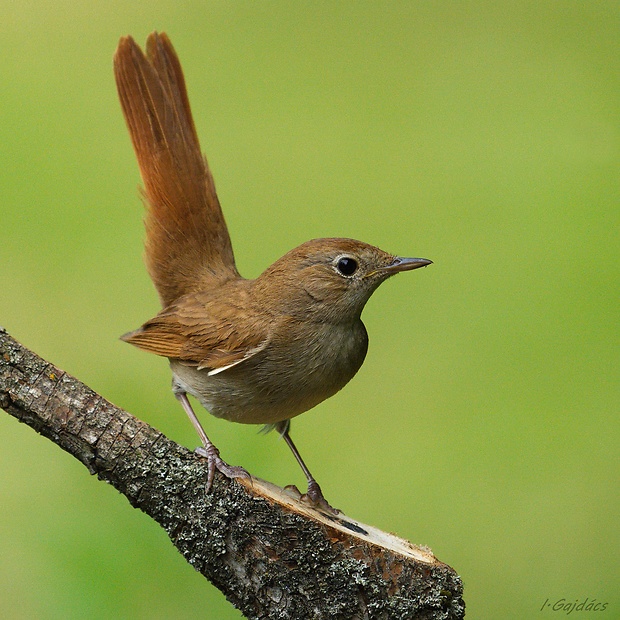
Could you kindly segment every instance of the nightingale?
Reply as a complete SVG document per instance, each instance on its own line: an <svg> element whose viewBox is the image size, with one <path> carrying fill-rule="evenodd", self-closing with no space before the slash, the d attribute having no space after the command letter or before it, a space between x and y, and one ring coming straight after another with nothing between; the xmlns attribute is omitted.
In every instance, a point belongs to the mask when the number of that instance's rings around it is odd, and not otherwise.
<svg viewBox="0 0 620 620"><path fill-rule="evenodd" d="M187 397L194 396L211 415L244 424L262 424L277 430L290 448L308 480L308 489L303 498L313 506L333 512L290 437L290 420L338 392L357 373L367 353L368 335L360 316L368 299L379 285L394 274L430 265L430 259L399 257L363 242L344 238L313 239L289 251L254 280L242 278L236 268L231 241L206 158L202 154L192 115L181 65L167 34L154 32L148 37L145 54L130 36L121 38L113 61L120 102L141 172L146 213L145 262L164 309L140 327L120 338L145 351L168 358L173 377L172 388L203 442L197 453L207 459L209 492L217 469L228 478L249 477L245 469L227 464L206 434Z"/></svg>

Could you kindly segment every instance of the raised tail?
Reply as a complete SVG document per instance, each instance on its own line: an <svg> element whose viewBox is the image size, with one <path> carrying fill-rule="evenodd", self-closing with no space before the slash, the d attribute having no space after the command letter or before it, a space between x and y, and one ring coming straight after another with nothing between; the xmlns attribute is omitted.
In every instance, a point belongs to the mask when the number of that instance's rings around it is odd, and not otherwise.
<svg viewBox="0 0 620 620"><path fill-rule="evenodd" d="M164 307L183 295L199 288L208 288L239 275L235 266L232 245L207 162L201 151L191 112L181 65L167 34L152 33L147 39L146 56L131 37L124 37L120 40L114 59L115 78L123 111L140 168L148 210L146 217L146 261L148 270Z"/></svg>

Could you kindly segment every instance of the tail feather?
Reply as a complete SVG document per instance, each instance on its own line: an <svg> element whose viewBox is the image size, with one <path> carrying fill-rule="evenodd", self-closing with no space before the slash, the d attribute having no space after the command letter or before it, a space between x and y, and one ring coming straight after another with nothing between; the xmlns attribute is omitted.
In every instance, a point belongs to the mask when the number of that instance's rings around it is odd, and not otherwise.
<svg viewBox="0 0 620 620"><path fill-rule="evenodd" d="M202 155L190 107L181 65L167 35L154 33L147 39L146 56L130 36L121 39L113 60L118 93L141 173L147 206L145 247L147 267L164 307L183 295L199 288L207 288L239 275L236 269L231 242L206 159Z"/></svg>

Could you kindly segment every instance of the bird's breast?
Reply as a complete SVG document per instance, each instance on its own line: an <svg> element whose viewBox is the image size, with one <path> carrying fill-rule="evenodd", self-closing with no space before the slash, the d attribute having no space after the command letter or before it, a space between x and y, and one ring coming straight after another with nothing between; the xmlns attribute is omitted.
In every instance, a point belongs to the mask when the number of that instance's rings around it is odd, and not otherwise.
<svg viewBox="0 0 620 620"><path fill-rule="evenodd" d="M321 323L314 324L286 322L285 329L275 329L267 347L249 359L220 373L209 376L208 369L199 370L171 359L171 366L176 382L180 387L200 400L204 407L215 416L242 423L270 424L297 416L338 392L356 374L364 360L368 344L367 334L361 319L356 322L342 325Z"/></svg>

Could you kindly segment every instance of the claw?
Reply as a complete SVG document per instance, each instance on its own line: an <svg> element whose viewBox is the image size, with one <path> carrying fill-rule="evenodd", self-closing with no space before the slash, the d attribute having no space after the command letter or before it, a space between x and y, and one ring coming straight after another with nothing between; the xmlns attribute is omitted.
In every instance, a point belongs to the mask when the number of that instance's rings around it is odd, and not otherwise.
<svg viewBox="0 0 620 620"><path fill-rule="evenodd" d="M240 467L230 466L220 457L218 449L212 443L207 436L193 410L185 392L176 386L175 389L175 395L180 402L189 418L203 442L204 445L194 451L200 456L207 459L208 469L208 476L206 490L207 494L211 490L216 469L229 479L236 478L245 478L251 481L251 476L244 468Z"/></svg>
<svg viewBox="0 0 620 620"><path fill-rule="evenodd" d="M322 510L331 514L336 515L342 512L338 509L333 508L326 500L324 497L320 487L314 479L308 482L308 489L306 493L302 495L300 499L304 502L319 510Z"/></svg>
<svg viewBox="0 0 620 620"><path fill-rule="evenodd" d="M211 490L216 470L220 471L224 476L230 479L239 478L245 478L251 481L251 476L244 468L237 466L232 466L226 463L219 455L219 450L212 444L207 445L209 446L196 448L195 453L207 460L208 472L208 476L206 488L208 494Z"/></svg>

